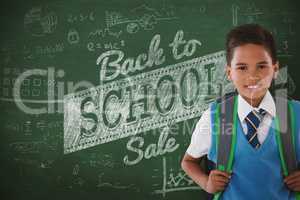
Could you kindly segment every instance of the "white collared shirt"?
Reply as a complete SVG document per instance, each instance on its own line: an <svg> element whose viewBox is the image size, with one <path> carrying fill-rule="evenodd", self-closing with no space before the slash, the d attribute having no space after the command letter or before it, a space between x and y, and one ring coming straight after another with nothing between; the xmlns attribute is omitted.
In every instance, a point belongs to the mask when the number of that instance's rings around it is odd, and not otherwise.
<svg viewBox="0 0 300 200"><path fill-rule="evenodd" d="M256 108L252 107L242 96L238 95L238 117L241 122L243 130L246 135L247 131L247 126L245 121L245 117L253 110L257 110L257 111L261 108L268 112L266 114L263 118L257 130L258 141L262 144L267 136L273 117L275 117L276 111L275 103L269 91L267 91L259 106ZM194 130L192 136L191 141L186 153L195 158L201 157L209 152L211 144L211 117L210 108L203 113Z"/></svg>

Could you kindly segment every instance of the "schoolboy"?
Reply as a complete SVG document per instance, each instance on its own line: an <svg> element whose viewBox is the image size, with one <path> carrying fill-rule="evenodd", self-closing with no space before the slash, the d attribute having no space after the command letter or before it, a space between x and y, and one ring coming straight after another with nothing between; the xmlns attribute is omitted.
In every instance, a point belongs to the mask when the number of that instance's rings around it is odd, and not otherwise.
<svg viewBox="0 0 300 200"><path fill-rule="evenodd" d="M190 144L182 160L181 164L184 171L203 189L207 192L213 194L222 192L221 199L239 200L244 199L255 199L260 200L271 199L290 200L295 199L295 192L300 192L300 171L298 170L286 177L283 177L280 165L280 160L273 127L276 114L276 107L272 96L269 90L272 80L276 78L279 68L276 52L275 42L272 34L262 27L256 24L246 24L234 28L228 33L226 43L226 58L227 62L226 73L229 80L232 81L238 93L238 109L237 107L238 121L237 142L234 154L233 171L229 173L215 169L207 175L199 165L199 161L202 157L207 155L208 159L216 164L216 153L211 121L213 112L212 107L205 111L197 124L192 136ZM300 127L298 122L300 118L300 105L299 101L293 101L293 107L295 112L296 124L296 152L297 160L300 161ZM251 118L254 115L260 120L253 123ZM251 138L247 137L251 134Z"/></svg>

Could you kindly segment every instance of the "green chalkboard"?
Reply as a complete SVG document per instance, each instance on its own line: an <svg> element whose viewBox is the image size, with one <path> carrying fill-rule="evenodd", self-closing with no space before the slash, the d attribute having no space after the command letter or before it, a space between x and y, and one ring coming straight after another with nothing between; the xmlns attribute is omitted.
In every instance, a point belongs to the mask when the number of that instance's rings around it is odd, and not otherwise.
<svg viewBox="0 0 300 200"><path fill-rule="evenodd" d="M0 164L1 199L182 199L206 199L206 194L181 169L180 162L185 151L189 144L192 132L203 111L208 108L210 102L221 94L232 91L233 87L224 76L225 57L224 46L226 33L234 26L247 23L257 23L263 25L272 32L276 40L281 68L279 83L289 83L289 96L299 99L300 93L297 72L300 62L297 57L300 53L299 14L296 1L286 0L245 1L233 0L189 0L185 1L165 0L109 0L37 1L33 0L23 1L10 0L1 2L0 65L0 107L1 111Z"/></svg>

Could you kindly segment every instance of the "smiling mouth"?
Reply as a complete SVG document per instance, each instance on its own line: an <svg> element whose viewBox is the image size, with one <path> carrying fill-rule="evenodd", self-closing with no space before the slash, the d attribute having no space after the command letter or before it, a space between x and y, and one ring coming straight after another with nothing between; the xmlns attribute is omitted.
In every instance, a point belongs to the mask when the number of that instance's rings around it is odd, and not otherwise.
<svg viewBox="0 0 300 200"><path fill-rule="evenodd" d="M251 89L255 89L259 88L259 85L249 85L247 86L246 87L246 88Z"/></svg>
<svg viewBox="0 0 300 200"><path fill-rule="evenodd" d="M262 85L257 83L258 84L247 85L243 86L251 92L254 92L259 90L262 89Z"/></svg>

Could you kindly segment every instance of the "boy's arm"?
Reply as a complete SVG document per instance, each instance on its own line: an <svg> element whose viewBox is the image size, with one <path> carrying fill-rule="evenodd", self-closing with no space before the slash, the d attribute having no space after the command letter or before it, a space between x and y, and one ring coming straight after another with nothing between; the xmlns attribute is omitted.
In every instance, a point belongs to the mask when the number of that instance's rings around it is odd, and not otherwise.
<svg viewBox="0 0 300 200"><path fill-rule="evenodd" d="M285 178L284 181L290 190L297 192L300 192L300 170L296 171Z"/></svg>
<svg viewBox="0 0 300 200"><path fill-rule="evenodd" d="M182 160L181 165L182 168L189 177L195 182L203 189L206 190L206 185L208 180L208 176L204 171L199 164L199 162L201 158L194 158L191 156L187 154L185 154Z"/></svg>
<svg viewBox="0 0 300 200"><path fill-rule="evenodd" d="M207 192L210 193L215 193L221 191L223 191L227 185L230 179L231 175L228 173L217 170L212 170L208 176L200 166L199 162L201 158L194 158L191 156L187 154L185 154L182 160L181 164L182 168L190 178L194 181L203 189Z"/></svg>

